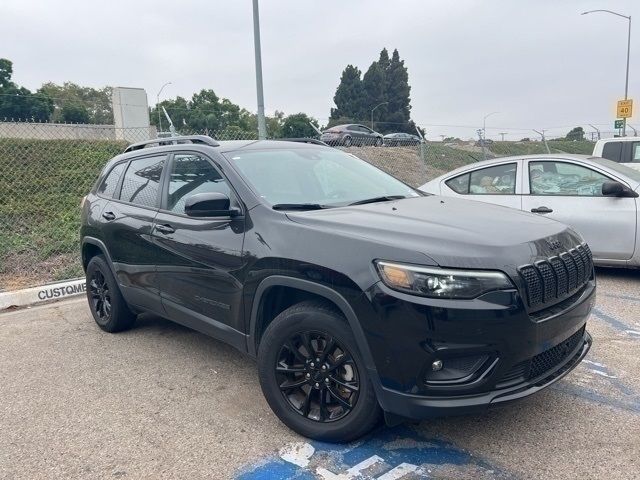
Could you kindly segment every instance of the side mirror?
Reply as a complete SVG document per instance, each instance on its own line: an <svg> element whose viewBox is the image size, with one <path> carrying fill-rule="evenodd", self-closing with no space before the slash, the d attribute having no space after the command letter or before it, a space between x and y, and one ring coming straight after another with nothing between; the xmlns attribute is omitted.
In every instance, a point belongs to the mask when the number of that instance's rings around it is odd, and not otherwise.
<svg viewBox="0 0 640 480"><path fill-rule="evenodd" d="M216 192L195 194L187 198L185 202L185 213L191 217L233 217L239 215L239 210L234 208L230 208L230 199L226 194Z"/></svg>
<svg viewBox="0 0 640 480"><path fill-rule="evenodd" d="M634 198L639 196L639 194L628 187L618 182L614 181L607 181L602 184L602 195L612 197L629 197Z"/></svg>

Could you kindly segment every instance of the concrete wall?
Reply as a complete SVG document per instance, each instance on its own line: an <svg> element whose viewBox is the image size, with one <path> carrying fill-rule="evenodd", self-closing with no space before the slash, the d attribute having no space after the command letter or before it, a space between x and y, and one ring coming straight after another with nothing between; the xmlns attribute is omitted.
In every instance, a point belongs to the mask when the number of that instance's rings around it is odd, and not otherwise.
<svg viewBox="0 0 640 480"><path fill-rule="evenodd" d="M41 140L54 139L104 140L116 140L115 126L111 125L94 125L72 124L40 123L14 122L0 122L0 138L41 139Z"/></svg>
<svg viewBox="0 0 640 480"><path fill-rule="evenodd" d="M41 140L122 140L133 142L156 138L156 128L152 126L144 128L134 128L118 131L114 125L70 124L17 122L0 122L0 138L36 139Z"/></svg>

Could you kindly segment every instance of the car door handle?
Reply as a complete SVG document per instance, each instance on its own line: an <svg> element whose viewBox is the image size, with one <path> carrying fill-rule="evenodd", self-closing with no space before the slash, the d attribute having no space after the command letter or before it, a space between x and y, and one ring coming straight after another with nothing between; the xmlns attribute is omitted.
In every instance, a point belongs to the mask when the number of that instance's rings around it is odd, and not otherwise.
<svg viewBox="0 0 640 480"><path fill-rule="evenodd" d="M540 206L542 207L539 207L531 209L531 212L536 213L543 213L541 214L552 213L553 211L553 210L545 206Z"/></svg>
<svg viewBox="0 0 640 480"><path fill-rule="evenodd" d="M170 234L175 232L174 228L167 224L160 224L155 226L155 229L160 232L164 234Z"/></svg>
<svg viewBox="0 0 640 480"><path fill-rule="evenodd" d="M110 212L104 212L102 215L103 218L109 221L111 221L115 219L116 217L114 213L109 211Z"/></svg>

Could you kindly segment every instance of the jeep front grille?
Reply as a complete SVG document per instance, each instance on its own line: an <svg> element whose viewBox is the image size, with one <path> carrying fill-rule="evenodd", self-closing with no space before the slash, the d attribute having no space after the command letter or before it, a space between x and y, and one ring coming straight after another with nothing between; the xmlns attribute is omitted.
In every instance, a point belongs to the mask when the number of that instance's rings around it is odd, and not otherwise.
<svg viewBox="0 0 640 480"><path fill-rule="evenodd" d="M536 308L555 303L568 296L572 295L586 284L592 276L593 266L592 254L586 243L551 258L537 262L531 265L522 266L518 270L524 282L527 302L530 308Z"/></svg>

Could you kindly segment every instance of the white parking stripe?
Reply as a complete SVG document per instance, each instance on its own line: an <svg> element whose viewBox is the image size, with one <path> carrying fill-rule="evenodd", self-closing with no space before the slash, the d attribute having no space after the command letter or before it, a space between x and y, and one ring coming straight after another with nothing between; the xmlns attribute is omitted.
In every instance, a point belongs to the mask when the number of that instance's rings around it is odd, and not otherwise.
<svg viewBox="0 0 640 480"><path fill-rule="evenodd" d="M415 465L406 463L402 463L393 469L378 478L378 480L398 480L410 473L414 472L419 468Z"/></svg>

